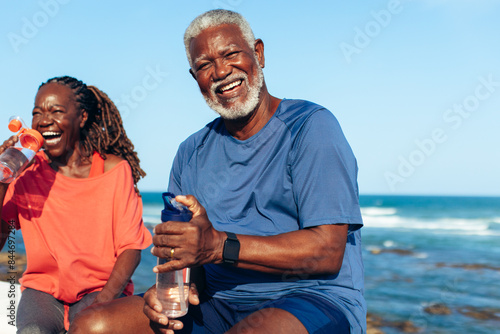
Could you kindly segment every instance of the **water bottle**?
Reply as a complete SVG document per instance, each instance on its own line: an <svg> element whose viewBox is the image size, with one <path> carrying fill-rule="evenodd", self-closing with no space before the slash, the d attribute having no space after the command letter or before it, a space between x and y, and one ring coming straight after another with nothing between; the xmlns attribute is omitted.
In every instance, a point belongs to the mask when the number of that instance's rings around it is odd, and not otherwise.
<svg viewBox="0 0 500 334"><path fill-rule="evenodd" d="M21 118L17 116L14 116L9 119L9 123L8 127L10 131L17 132L18 140L15 145L6 149L0 156L0 182L5 183L11 183L14 179L18 177L34 157L37 151L42 147L44 140L42 136L38 131L28 128L24 123Z"/></svg>
<svg viewBox="0 0 500 334"><path fill-rule="evenodd" d="M169 319L180 317L186 314L188 309L188 302L190 278L190 268L183 268L185 269L170 272L158 273L156 281L157 297L162 305L162 313L166 315ZM162 194L165 209L161 211L161 218L162 222L171 221L179 221L186 222L190 221L192 215L188 208L174 200L176 195L167 192ZM158 258L158 265L166 263L170 259Z"/></svg>

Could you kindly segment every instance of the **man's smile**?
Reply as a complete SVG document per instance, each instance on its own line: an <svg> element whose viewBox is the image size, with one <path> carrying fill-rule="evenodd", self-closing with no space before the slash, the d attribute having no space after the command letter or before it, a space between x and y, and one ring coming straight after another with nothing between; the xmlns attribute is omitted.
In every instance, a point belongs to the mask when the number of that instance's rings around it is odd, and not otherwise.
<svg viewBox="0 0 500 334"><path fill-rule="evenodd" d="M217 88L217 91L223 93L234 88L234 87L239 86L242 84L242 80L240 79L233 82L223 86Z"/></svg>

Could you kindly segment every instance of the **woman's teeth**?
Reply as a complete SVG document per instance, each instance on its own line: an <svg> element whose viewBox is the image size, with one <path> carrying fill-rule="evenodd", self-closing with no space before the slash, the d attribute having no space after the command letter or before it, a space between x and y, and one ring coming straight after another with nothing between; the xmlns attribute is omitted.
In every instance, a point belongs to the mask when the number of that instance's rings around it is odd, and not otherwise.
<svg viewBox="0 0 500 334"><path fill-rule="evenodd" d="M43 132L42 135L44 137L45 141L48 145L52 145L57 144L61 139L61 135L63 135L59 132L45 131L47 132Z"/></svg>

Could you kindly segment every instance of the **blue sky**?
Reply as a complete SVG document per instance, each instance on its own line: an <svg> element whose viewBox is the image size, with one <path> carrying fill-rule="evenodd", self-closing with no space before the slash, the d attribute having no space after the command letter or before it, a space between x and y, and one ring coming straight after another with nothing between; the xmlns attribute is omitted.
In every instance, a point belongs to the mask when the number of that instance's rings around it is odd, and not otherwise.
<svg viewBox="0 0 500 334"><path fill-rule="evenodd" d="M266 61L265 76L270 93L278 97L307 99L327 107L337 117L358 160L360 194L373 194L500 195L500 130L500 20L500 2L492 0L276 1L250 0L147 1L41 0L37 1L5 1L0 4L0 122L0 136L6 139L9 135L6 125L9 115L20 115L29 123L35 94L40 83L54 76L72 75L106 92L121 109L126 130L136 147L147 177L138 184L142 191L163 191L166 187L171 163L179 143L217 116L205 104L196 84L189 74L182 38L184 30L194 17L208 9L223 8L239 11L248 19L256 36L264 41Z"/></svg>

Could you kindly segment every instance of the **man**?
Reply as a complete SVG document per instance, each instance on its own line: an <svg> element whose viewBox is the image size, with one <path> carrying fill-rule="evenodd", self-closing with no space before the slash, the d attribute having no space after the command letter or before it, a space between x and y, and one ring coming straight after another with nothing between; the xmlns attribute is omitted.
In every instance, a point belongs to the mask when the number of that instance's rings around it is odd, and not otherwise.
<svg viewBox="0 0 500 334"><path fill-rule="evenodd" d="M200 274L194 274L193 281L204 281L204 290L192 295L188 316L173 321L158 313L161 309L153 287L145 295L144 314L139 317L133 315L144 303L137 298L132 303L122 302L101 310L101 317L122 313L124 324L119 330L140 333L155 331L166 333L184 326L182 333L361 333L366 331L366 307L363 295L363 271L360 230L362 222L358 201L356 160L334 116L325 108L307 101L278 99L268 92L262 72L265 63L263 41L255 39L247 22L239 14L224 10L215 10L199 15L185 31L185 44L191 72L209 106L221 116L181 144L172 167L168 190L176 194L191 194L175 198L191 210L193 217L189 223L167 222L155 227L153 255L172 259L154 270L163 272L189 267L203 268ZM160 330L155 323L166 324Z"/></svg>

